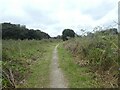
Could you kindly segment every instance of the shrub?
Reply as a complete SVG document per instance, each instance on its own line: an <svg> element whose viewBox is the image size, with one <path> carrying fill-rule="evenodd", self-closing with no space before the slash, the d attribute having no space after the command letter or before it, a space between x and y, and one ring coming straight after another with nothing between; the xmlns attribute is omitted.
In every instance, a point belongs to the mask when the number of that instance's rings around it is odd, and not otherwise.
<svg viewBox="0 0 120 90"><path fill-rule="evenodd" d="M105 35L100 33L100 35L97 31L97 35L95 32L92 38L89 38L89 36L83 36L83 37L70 40L66 41L64 44L65 48L71 52L72 52L73 56L75 56L76 60L76 63L80 65L81 67L84 61L85 66L89 66L89 67L92 72L96 72L97 74L95 75L100 75L104 83L105 81L106 83L106 78L111 77L111 76L115 78L112 78L110 82L108 81L106 85L108 85L110 87L114 87L114 85L117 86L118 70L117 71L118 67L118 38L116 34L112 35L114 34L109 34ZM104 75L104 79L103 77ZM112 82L113 81L115 82Z"/></svg>

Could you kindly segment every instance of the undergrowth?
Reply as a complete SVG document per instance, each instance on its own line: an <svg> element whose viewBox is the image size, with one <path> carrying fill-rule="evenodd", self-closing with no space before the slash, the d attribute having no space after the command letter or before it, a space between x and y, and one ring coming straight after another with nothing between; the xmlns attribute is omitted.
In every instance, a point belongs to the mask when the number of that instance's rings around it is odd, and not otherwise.
<svg viewBox="0 0 120 90"><path fill-rule="evenodd" d="M118 87L118 36L115 34L103 34L100 32L96 32L98 33L94 33L94 35L92 37L88 36L84 36L77 38L71 39L67 41L64 43L64 47L69 51L70 51L75 58L75 62L81 67L89 67L90 70L95 74L94 79L97 80L100 86L100 87L104 87L111 88Z"/></svg>
<svg viewBox="0 0 120 90"><path fill-rule="evenodd" d="M25 80L30 73L31 73L31 69L30 67L35 63L33 62L38 62L39 59L39 62L42 58L45 52L47 52L45 48L50 46L48 46L50 43L57 42L53 40L3 40L2 43L2 88L17 88L19 85L24 84Z"/></svg>
<svg viewBox="0 0 120 90"><path fill-rule="evenodd" d="M90 72L88 67L81 67L73 61L76 59L73 57L71 52L70 52L65 49L64 48L62 44L60 44L58 48L59 60L60 68L64 71L64 75L67 80L68 84L68 87L71 88L94 88L99 87L99 84L93 79L94 75L94 74Z"/></svg>

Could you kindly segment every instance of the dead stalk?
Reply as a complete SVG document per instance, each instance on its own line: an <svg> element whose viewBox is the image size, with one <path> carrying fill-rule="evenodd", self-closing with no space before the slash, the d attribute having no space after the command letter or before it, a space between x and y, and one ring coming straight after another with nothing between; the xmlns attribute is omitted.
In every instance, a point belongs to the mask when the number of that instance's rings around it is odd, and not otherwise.
<svg viewBox="0 0 120 90"><path fill-rule="evenodd" d="M11 68L9 70L11 79L14 86L16 87L15 81Z"/></svg>
<svg viewBox="0 0 120 90"><path fill-rule="evenodd" d="M9 75L3 70L2 71L5 75L7 78L7 79L12 86L14 86L14 85L11 80Z"/></svg>

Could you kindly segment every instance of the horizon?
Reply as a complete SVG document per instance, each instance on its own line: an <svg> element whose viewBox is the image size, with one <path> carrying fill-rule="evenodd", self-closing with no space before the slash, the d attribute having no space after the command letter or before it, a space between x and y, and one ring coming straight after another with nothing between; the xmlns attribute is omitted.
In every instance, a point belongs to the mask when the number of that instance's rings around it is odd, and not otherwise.
<svg viewBox="0 0 120 90"><path fill-rule="evenodd" d="M31 0L18 0L20 1L14 0L1 0L0 3L1 7L0 11L1 15L0 18L0 22L9 22L15 24L25 25L27 27L25 28L34 29L38 29L49 34L52 37L54 37L58 35L62 35L62 31L67 28L72 29L79 35L81 34L81 29L85 29L88 31L92 32L92 31L95 27L100 26L104 28L111 27L117 27L117 25L118 24L114 23L118 21L118 1L120 0L111 0L107 1L101 0L83 0L85 1L79 0L75 0L77 1L71 0L43 0L35 0L37 1ZM90 3L93 2L95 3Z"/></svg>

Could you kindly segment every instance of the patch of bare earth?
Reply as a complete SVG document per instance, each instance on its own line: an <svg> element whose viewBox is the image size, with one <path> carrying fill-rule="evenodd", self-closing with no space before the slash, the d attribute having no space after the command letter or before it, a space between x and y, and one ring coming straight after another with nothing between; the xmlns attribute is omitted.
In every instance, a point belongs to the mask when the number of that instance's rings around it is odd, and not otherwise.
<svg viewBox="0 0 120 90"><path fill-rule="evenodd" d="M54 48L52 61L51 65L50 69L51 67L50 79L50 83L51 81L50 86L52 88L67 88L67 84L63 74L61 70L61 68L59 68L58 58L57 49L57 48L59 44L58 45L57 44L55 48Z"/></svg>

